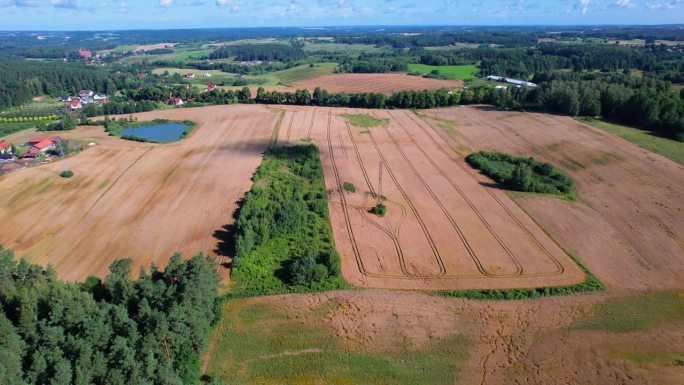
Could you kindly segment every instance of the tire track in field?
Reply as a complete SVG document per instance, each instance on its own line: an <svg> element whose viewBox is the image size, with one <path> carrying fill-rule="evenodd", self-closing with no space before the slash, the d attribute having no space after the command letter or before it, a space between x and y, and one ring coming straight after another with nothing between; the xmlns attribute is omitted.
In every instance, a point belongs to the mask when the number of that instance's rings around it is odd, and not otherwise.
<svg viewBox="0 0 684 385"><path fill-rule="evenodd" d="M289 143L291 130L294 118L298 111L292 111L292 113L291 118L289 123L285 140L285 144Z"/></svg>
<svg viewBox="0 0 684 385"><path fill-rule="evenodd" d="M386 125L382 127L393 143L395 147L415 175L437 204L443 213L447 218L458 235L471 258L476 265L478 270L484 275L490 277L509 277L520 276L523 272L523 268L519 262L508 247L493 230L489 224L483 217L479 211L458 186L454 182L436 163L420 145L415 140L409 133L404 125L397 119L393 119L415 146L428 160L431 164L452 186L466 202L470 208L485 226L489 232L496 240L515 265L515 272L504 274L497 274L488 272L484 267L473 248L468 241L460 227L446 208L443 203L418 171L413 163L399 145L396 139L390 132ZM391 113L388 112L389 117L393 117Z"/></svg>
<svg viewBox="0 0 684 385"><path fill-rule="evenodd" d="M128 171L148 153L155 147L148 147L146 151L144 152L137 158L117 177L98 198L84 214L79 221L79 224L87 216L90 214L90 213L103 198L113 187Z"/></svg>
<svg viewBox="0 0 684 385"><path fill-rule="evenodd" d="M379 147L371 131L369 131L368 135L375 148L378 155L382 161L384 163L390 177L393 181L398 190L408 205L410 209L416 218L429 244L439 268L439 272L436 276L437 277L444 277L446 273L446 269L442 258L430 234L426 225L421 218L417 209L406 192L401 186L396 176ZM419 277L423 278L435 277L434 275L428 275Z"/></svg>
<svg viewBox="0 0 684 385"><path fill-rule="evenodd" d="M407 269L403 251L399 242L399 234L400 226L404 221L406 214L405 208L401 205L395 202L392 203L400 207L402 211L402 215L393 233L381 226L366 215L364 211L365 205L359 209L361 216L373 225L387 234L393 242L399 261L400 268L403 274L407 277L412 277L412 276ZM350 124L346 120L345 125L356 155L357 162L362 173L367 186L373 198L377 199L378 195L375 190L369 176L361 157L356 140L354 138ZM339 191L343 194L343 189Z"/></svg>
<svg viewBox="0 0 684 385"><path fill-rule="evenodd" d="M309 126L307 136L306 138L311 139L312 130L314 123L317 110L315 108L313 111L311 122Z"/></svg>
<svg viewBox="0 0 684 385"><path fill-rule="evenodd" d="M482 187L485 192L493 198L506 213L516 224L520 230L524 232L528 237L556 267L556 271L547 273L524 274L525 277L538 276L549 276L560 275L565 272L565 268L558 260L527 228L515 215L496 194L486 188ZM478 178L474 175L472 171L465 167L453 153L444 149L443 145L448 145L445 139L441 137L437 131L433 126L421 119L416 118L411 113L405 113L430 139L439 149L445 155L454 163L479 184ZM442 143L440 143L429 133L431 129L440 139ZM430 129L426 129L421 122L426 124Z"/></svg>

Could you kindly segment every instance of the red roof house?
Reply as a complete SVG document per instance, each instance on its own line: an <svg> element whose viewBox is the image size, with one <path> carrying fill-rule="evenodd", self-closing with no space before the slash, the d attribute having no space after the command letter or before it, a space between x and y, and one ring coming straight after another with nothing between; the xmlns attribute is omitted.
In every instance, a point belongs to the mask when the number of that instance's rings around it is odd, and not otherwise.
<svg viewBox="0 0 684 385"><path fill-rule="evenodd" d="M144 79L146 76L146 74L144 73L139 73L135 76L140 79Z"/></svg>
<svg viewBox="0 0 684 385"><path fill-rule="evenodd" d="M88 50L81 49L80 48L78 52L81 57L88 58L92 57L92 52Z"/></svg>
<svg viewBox="0 0 684 385"><path fill-rule="evenodd" d="M57 142L59 138L57 137L49 137L39 136L37 137L32 137L25 143L29 146L33 146L38 143L45 141Z"/></svg>
<svg viewBox="0 0 684 385"><path fill-rule="evenodd" d="M207 86L207 91L209 91L210 92L215 90L216 89L216 85L212 83L209 83Z"/></svg>
<svg viewBox="0 0 684 385"><path fill-rule="evenodd" d="M184 76L186 76L186 78L191 78L189 79L195 78L195 74L193 73L188 73Z"/></svg>
<svg viewBox="0 0 684 385"><path fill-rule="evenodd" d="M67 103L67 107L72 110L81 109L82 107L80 100L76 99L77 100L73 100L69 103Z"/></svg>
<svg viewBox="0 0 684 385"><path fill-rule="evenodd" d="M178 97L173 97L175 98L171 98L170 103L171 104L174 106L180 106L184 104L183 100L182 99Z"/></svg>
<svg viewBox="0 0 684 385"><path fill-rule="evenodd" d="M11 144L8 142L3 140L1 141L0 142L0 154L5 154L10 152L11 150Z"/></svg>

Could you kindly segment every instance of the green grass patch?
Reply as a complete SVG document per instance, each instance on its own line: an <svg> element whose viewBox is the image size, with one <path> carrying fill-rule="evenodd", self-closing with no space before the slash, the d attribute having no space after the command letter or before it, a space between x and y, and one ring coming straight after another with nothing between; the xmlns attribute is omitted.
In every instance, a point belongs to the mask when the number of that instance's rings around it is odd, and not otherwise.
<svg viewBox="0 0 684 385"><path fill-rule="evenodd" d="M337 66L337 63L316 63L313 68L308 64L296 66L288 69L273 72L261 75L252 76L248 76L247 80L254 84L267 85L283 85L288 86L295 82L301 81L318 77L323 75L332 74Z"/></svg>
<svg viewBox="0 0 684 385"><path fill-rule="evenodd" d="M357 127L368 128L381 126L389 123L389 119L378 119L369 115L365 114L349 114L345 113L340 115L348 121L352 125Z"/></svg>
<svg viewBox="0 0 684 385"><path fill-rule="evenodd" d="M568 176L549 163L538 162L532 158L517 157L509 154L481 151L467 156L466 161L473 167L478 169L504 187L511 190L559 195L571 199L576 199L576 194L573 180Z"/></svg>
<svg viewBox="0 0 684 385"><path fill-rule="evenodd" d="M356 192L356 187L353 183L349 182L344 182L343 184L343 188L345 191L353 193Z"/></svg>
<svg viewBox="0 0 684 385"><path fill-rule="evenodd" d="M235 254L232 273L234 296L266 295L280 293L327 290L346 287L340 273L340 258L336 250L329 220L328 205L319 153L314 144L285 147L272 147L267 150L261 165L253 177L254 183L241 208L235 226Z"/></svg>
<svg viewBox="0 0 684 385"><path fill-rule="evenodd" d="M431 73L436 70L440 76L445 78L454 79L469 80L474 78L479 69L477 65L444 66L435 66L420 64L409 64L409 72L418 73L422 75L426 75Z"/></svg>
<svg viewBox="0 0 684 385"><path fill-rule="evenodd" d="M678 163L684 165L684 143L654 135L646 131L635 128L603 121L595 118L582 117L577 119L583 122L605 131L621 137L650 151L665 157Z"/></svg>
<svg viewBox="0 0 684 385"><path fill-rule="evenodd" d="M594 308L592 316L574 324L574 329L606 330L618 333L636 331L664 324L681 324L684 320L684 291L674 292L664 292L650 293L633 297L618 299L598 304Z"/></svg>
<svg viewBox="0 0 684 385"><path fill-rule="evenodd" d="M345 44L324 42L326 43L309 43L304 46L303 50L309 52L322 52L342 54L349 54L374 53L389 52L392 50L388 48L380 48L373 45L363 44Z"/></svg>
<svg viewBox="0 0 684 385"><path fill-rule="evenodd" d="M31 128L36 128L36 122L8 122L6 123L0 123L0 138Z"/></svg>
<svg viewBox="0 0 684 385"><path fill-rule="evenodd" d="M463 337L428 341L425 346L415 347L408 342L395 347L392 352L379 352L369 349L354 349L345 347L329 328L314 321L306 321L304 315L265 304L254 304L244 300L233 300L225 304L222 320L213 336L214 348L210 357L207 374L213 380L223 381L226 385L251 384L301 385L308 384L388 385L417 384L444 385L456 383L460 363L464 360L467 343Z"/></svg>

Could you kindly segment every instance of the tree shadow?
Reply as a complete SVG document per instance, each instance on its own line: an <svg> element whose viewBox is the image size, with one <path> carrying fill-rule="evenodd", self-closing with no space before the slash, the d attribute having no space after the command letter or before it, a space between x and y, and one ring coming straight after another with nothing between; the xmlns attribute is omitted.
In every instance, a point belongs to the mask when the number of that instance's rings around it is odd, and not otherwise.
<svg viewBox="0 0 684 385"><path fill-rule="evenodd" d="M236 201L236 207L231 216L233 220L233 223L223 225L221 229L217 230L213 233L213 237L218 240L217 246L214 251L217 256L228 257L232 258L235 254L236 250L235 237L236 227L234 222L239 216L239 214L245 202L245 198L241 198ZM220 265L227 268L231 268L232 262L225 262Z"/></svg>

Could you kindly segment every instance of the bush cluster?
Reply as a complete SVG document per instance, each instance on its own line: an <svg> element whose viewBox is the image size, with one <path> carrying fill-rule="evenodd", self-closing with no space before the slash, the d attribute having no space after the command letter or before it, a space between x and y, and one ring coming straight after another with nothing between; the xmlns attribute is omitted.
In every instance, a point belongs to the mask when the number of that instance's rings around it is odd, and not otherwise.
<svg viewBox="0 0 684 385"><path fill-rule="evenodd" d="M486 175L507 188L519 191L558 194L574 198L575 192L573 180L549 163L539 162L532 158L517 157L509 154L481 151L467 156L466 160L471 166L480 170Z"/></svg>
<svg viewBox="0 0 684 385"><path fill-rule="evenodd" d="M318 290L337 288L344 285L340 275L340 259L335 248L330 224L322 170L317 148L313 145L300 145L289 147L275 147L268 150L261 165L253 178L254 185L246 197L235 225L235 254L232 273L237 285L238 292L243 295L273 294L293 291Z"/></svg>

